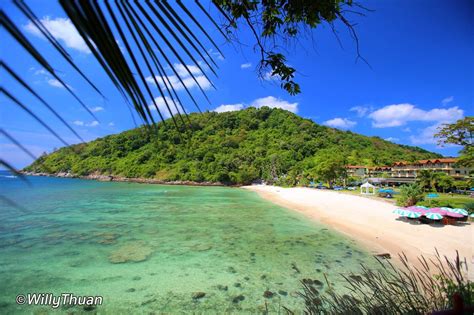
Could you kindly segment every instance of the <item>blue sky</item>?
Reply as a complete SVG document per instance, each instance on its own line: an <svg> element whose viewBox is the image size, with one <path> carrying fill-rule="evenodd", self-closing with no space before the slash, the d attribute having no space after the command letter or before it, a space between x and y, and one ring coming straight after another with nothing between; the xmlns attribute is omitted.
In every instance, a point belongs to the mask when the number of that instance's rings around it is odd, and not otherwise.
<svg viewBox="0 0 474 315"><path fill-rule="evenodd" d="M419 146L449 156L457 155L458 147L438 147L432 136L438 125L473 115L474 67L474 3L470 1L390 1L363 1L364 6L374 10L364 17L352 16L360 42L360 52L370 65L356 59L355 44L344 27L337 25L342 48L328 25L321 25L311 35L288 47L288 62L298 70L296 80L301 86L302 94L290 97L271 77L259 78L256 71L259 55L253 49L254 42L249 31L244 28L237 34L242 45L227 44L204 18L203 24L217 40L224 56L213 50L219 67L218 78L208 73L217 89L213 89L203 77L201 81L211 101L207 103L192 82L188 82L190 89L195 93L203 110L236 110L250 106L269 106L285 108L318 123L371 136L378 136L396 143ZM29 1L37 16L41 17L53 35L64 45L78 65L96 83L106 96L106 101L81 79L37 33L25 17L10 4L2 2L3 7L19 26L26 30L32 43L51 60L55 61L56 70L68 85L82 98L98 118L93 119L67 92L62 85L48 74L1 29L1 57L55 107L86 141L135 127L129 111L120 95L109 81L55 1ZM0 109L0 125L37 155L63 146L57 139L13 104L2 97ZM1 83L38 113L70 143L77 143L78 139L23 89L2 73ZM30 158L4 138L0 138L0 155L18 168L31 162ZM189 111L197 110L181 90L184 107ZM152 88L158 98L158 89ZM161 106L164 100L157 98Z"/></svg>

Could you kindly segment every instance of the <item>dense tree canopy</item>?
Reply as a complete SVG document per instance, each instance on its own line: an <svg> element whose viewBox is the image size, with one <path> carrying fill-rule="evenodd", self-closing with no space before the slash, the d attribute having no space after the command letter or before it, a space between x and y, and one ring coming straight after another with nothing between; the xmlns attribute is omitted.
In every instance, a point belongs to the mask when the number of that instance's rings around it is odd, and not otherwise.
<svg viewBox="0 0 474 315"><path fill-rule="evenodd" d="M182 180L219 182L233 184L245 184L257 179L261 179L285 185L296 185L312 179L330 180L329 173L337 171L337 166L346 163L385 165L400 160L413 160L440 157L438 155L419 148L399 145L388 142L376 137L368 137L319 125L284 110L265 107L260 109L250 108L241 111L221 113L210 112L189 115L191 125L180 130L171 124L164 125L159 124L156 131L150 132L143 127L98 139L89 143L65 147L40 158L25 170L55 173L69 171L77 175L86 175L94 173L117 175L127 177L139 177L154 178L167 181ZM347 161L340 159L348 155Z"/></svg>
<svg viewBox="0 0 474 315"><path fill-rule="evenodd" d="M474 117L469 117L469 116L459 120L452 124L445 124L440 127L438 132L435 136L440 140L438 141L440 145L448 144L460 145L464 147L460 152L460 156L458 164L468 167L474 167L474 145L473 141L474 131Z"/></svg>

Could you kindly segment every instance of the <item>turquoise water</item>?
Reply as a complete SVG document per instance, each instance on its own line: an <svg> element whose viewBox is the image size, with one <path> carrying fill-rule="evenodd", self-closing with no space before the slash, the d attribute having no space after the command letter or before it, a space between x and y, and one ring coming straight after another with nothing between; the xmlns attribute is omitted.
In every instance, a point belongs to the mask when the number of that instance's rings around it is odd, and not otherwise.
<svg viewBox="0 0 474 315"><path fill-rule="evenodd" d="M267 309L272 313L284 312L283 306L299 313L304 307L303 300L297 296L303 278L317 279L323 282L325 273L336 288L342 287L343 283L339 273L359 270L359 263L375 264L371 257L351 241L288 210L264 201L255 193L236 188L149 185L129 183L109 183L72 179L29 177L32 186L28 187L18 179L2 176L0 180L1 193L21 205L24 209L17 209L0 202L0 314L19 313L48 313L54 311L48 306L18 306L15 302L16 295L37 292L59 294L65 292L81 295L103 296L103 304L93 310L101 314L160 313L257 313ZM55 313L86 312L79 306L71 307L61 306ZM275 294L270 299L262 296L267 289ZM196 291L205 293L204 297L192 299Z"/></svg>

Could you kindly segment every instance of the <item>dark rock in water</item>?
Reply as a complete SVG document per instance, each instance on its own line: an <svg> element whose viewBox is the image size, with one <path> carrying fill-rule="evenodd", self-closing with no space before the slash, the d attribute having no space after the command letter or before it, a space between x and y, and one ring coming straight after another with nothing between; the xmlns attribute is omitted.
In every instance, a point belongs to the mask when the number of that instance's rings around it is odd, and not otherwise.
<svg viewBox="0 0 474 315"><path fill-rule="evenodd" d="M156 298L152 298L152 299L147 300L141 303L140 305L142 306L152 303L156 302L157 300Z"/></svg>
<svg viewBox="0 0 474 315"><path fill-rule="evenodd" d="M83 308L85 311L92 311L96 309L96 306L94 305L84 305Z"/></svg>
<svg viewBox="0 0 474 315"><path fill-rule="evenodd" d="M263 295L265 298L272 298L274 294L274 293L268 290L266 290Z"/></svg>
<svg viewBox="0 0 474 315"><path fill-rule="evenodd" d="M207 294L204 292L195 292L194 294L193 292L192 298L196 300L196 299L200 299L204 297Z"/></svg>
<svg viewBox="0 0 474 315"><path fill-rule="evenodd" d="M137 290L134 288L130 288L125 291L127 292L134 292Z"/></svg>
<svg viewBox="0 0 474 315"><path fill-rule="evenodd" d="M230 266L232 267L228 267L227 271L231 273L236 273L237 272L234 267Z"/></svg>
<svg viewBox="0 0 474 315"><path fill-rule="evenodd" d="M264 280L265 279L268 277L264 274L265 275L261 275L260 279Z"/></svg>
<svg viewBox="0 0 474 315"><path fill-rule="evenodd" d="M316 272L320 273L321 271L322 270L318 268L317 270L316 268Z"/></svg>
<svg viewBox="0 0 474 315"><path fill-rule="evenodd" d="M227 291L228 290L228 286L218 285L217 284L217 288L222 291Z"/></svg>
<svg viewBox="0 0 474 315"><path fill-rule="evenodd" d="M316 279L314 279L313 282L314 285L322 287L324 284L320 281Z"/></svg>
<svg viewBox="0 0 474 315"><path fill-rule="evenodd" d="M235 283L234 286L237 287L241 287L241 283Z"/></svg>
<svg viewBox="0 0 474 315"><path fill-rule="evenodd" d="M309 285L313 284L313 280L308 278L304 278L306 279L302 279L302 282L305 284Z"/></svg>
<svg viewBox="0 0 474 315"><path fill-rule="evenodd" d="M239 302L244 300L245 299L244 295L239 295L235 297L232 299L233 304L234 303L239 303Z"/></svg>
<svg viewBox="0 0 474 315"><path fill-rule="evenodd" d="M374 256L380 258L385 259L391 259L391 257L390 253L379 253L381 254L377 254Z"/></svg>
<svg viewBox="0 0 474 315"><path fill-rule="evenodd" d="M256 254L252 252L251 254L250 252L250 256L254 257L255 255Z"/></svg>
<svg viewBox="0 0 474 315"><path fill-rule="evenodd" d="M292 263L291 266L293 270L297 273L300 273L300 271L298 267L297 267L295 263Z"/></svg>
<svg viewBox="0 0 474 315"><path fill-rule="evenodd" d="M251 279L247 276L243 278L247 281L248 281Z"/></svg>
<svg viewBox="0 0 474 315"><path fill-rule="evenodd" d="M288 294L286 291L280 290L279 289L278 293L283 296L287 296Z"/></svg>
<svg viewBox="0 0 474 315"><path fill-rule="evenodd" d="M335 262L339 263L343 263L339 260L335 260Z"/></svg>
<svg viewBox="0 0 474 315"><path fill-rule="evenodd" d="M141 280L141 277L137 276L136 276L131 279L135 281Z"/></svg>

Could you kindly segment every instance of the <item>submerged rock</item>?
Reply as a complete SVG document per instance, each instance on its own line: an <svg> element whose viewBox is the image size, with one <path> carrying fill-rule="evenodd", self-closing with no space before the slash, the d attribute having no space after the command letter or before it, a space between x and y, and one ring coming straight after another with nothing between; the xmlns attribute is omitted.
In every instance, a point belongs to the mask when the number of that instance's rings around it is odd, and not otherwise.
<svg viewBox="0 0 474 315"><path fill-rule="evenodd" d="M237 295L239 296L235 296L232 300L233 303L238 303L244 300L245 298L245 296L243 295Z"/></svg>
<svg viewBox="0 0 474 315"><path fill-rule="evenodd" d="M143 242L139 241L137 242L131 242L119 248L111 253L108 258L111 263L139 262L144 261L152 254L152 249Z"/></svg>
<svg viewBox="0 0 474 315"><path fill-rule="evenodd" d="M278 294L279 294L283 296L287 296L288 294L286 291L280 290L279 289Z"/></svg>
<svg viewBox="0 0 474 315"><path fill-rule="evenodd" d="M207 294L204 292L195 292L194 294L193 292L192 298L196 300L196 299L200 299L204 297Z"/></svg>
<svg viewBox="0 0 474 315"><path fill-rule="evenodd" d="M127 292L134 292L137 290L134 288L130 288L125 291Z"/></svg>
<svg viewBox="0 0 474 315"><path fill-rule="evenodd" d="M234 286L237 287L241 287L241 283L235 283Z"/></svg>
<svg viewBox="0 0 474 315"><path fill-rule="evenodd" d="M218 285L217 284L217 289L223 291L227 291L228 290L228 286Z"/></svg>
<svg viewBox="0 0 474 315"><path fill-rule="evenodd" d="M266 290L263 295L265 298L272 298L274 294L274 293L268 290Z"/></svg>

